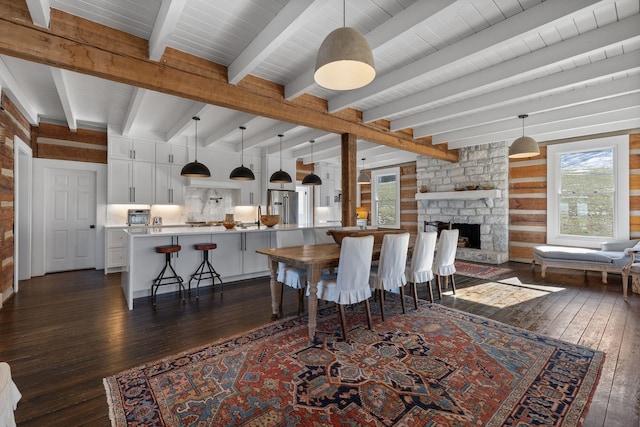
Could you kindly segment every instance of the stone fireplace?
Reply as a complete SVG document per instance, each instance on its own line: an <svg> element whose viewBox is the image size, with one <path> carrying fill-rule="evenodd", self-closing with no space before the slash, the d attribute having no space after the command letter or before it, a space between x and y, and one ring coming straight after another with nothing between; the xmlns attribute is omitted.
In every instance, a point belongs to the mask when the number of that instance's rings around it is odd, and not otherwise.
<svg viewBox="0 0 640 427"><path fill-rule="evenodd" d="M418 201L418 220L420 224L431 223L452 223L452 228L461 229L460 235L469 238L466 245L458 244L457 259L497 264L508 261L508 145L504 142L459 148L459 163L452 163L421 156L417 161L417 187L427 187L427 192L415 194Z"/></svg>

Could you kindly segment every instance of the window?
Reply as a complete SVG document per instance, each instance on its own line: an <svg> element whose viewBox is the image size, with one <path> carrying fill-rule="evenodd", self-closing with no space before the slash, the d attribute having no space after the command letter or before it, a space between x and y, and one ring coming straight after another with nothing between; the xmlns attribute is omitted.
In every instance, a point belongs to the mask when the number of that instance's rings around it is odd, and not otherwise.
<svg viewBox="0 0 640 427"><path fill-rule="evenodd" d="M387 169L373 170L371 176L372 217L372 225L389 228L400 228L400 169L397 167Z"/></svg>
<svg viewBox="0 0 640 427"><path fill-rule="evenodd" d="M623 240L629 238L629 184L628 137L622 136L548 146L547 193L547 243L586 247L598 247L600 243L606 240Z"/></svg>

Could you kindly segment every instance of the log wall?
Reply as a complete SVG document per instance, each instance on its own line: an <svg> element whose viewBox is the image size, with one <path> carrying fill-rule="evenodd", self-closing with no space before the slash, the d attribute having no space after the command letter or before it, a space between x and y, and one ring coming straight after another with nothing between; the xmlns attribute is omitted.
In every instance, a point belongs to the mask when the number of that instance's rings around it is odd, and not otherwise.
<svg viewBox="0 0 640 427"><path fill-rule="evenodd" d="M545 146L540 146L541 155L534 158L520 159L510 159L509 164L509 258L513 261L530 262L532 258L533 247L547 242L547 150ZM640 238L640 134L629 135L629 166L630 174L629 178L630 202L630 239Z"/></svg>
<svg viewBox="0 0 640 427"><path fill-rule="evenodd" d="M5 300L13 293L14 271L14 178L14 140L16 136L30 146L31 140L31 128L28 122L6 95L2 94L0 98L0 308Z"/></svg>
<svg viewBox="0 0 640 427"><path fill-rule="evenodd" d="M413 234L416 234L418 230L418 207L415 195L417 187L416 162L410 162L397 165L400 169L401 215L401 228L408 231ZM361 207L367 207L371 213L371 185L358 185L361 197ZM370 176L372 169L364 169Z"/></svg>

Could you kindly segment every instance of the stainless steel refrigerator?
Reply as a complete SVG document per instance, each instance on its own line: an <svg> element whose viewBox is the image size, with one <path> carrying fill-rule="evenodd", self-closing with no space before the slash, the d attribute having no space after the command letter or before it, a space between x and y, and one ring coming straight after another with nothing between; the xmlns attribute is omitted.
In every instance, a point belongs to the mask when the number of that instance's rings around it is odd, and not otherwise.
<svg viewBox="0 0 640 427"><path fill-rule="evenodd" d="M295 191L287 190L280 190L268 189L267 200L267 214L278 214L281 216L280 220L280 224L298 224L298 195Z"/></svg>

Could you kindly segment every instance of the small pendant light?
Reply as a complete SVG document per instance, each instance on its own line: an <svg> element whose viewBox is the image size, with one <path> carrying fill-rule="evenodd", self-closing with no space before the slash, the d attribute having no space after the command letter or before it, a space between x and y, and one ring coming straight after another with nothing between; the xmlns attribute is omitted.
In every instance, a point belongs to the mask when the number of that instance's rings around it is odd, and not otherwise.
<svg viewBox="0 0 640 427"><path fill-rule="evenodd" d="M270 178L270 183L283 184L292 183L292 179L290 175L286 172L282 170L282 140L283 134L277 134L280 139L280 170L273 173Z"/></svg>
<svg viewBox="0 0 640 427"><path fill-rule="evenodd" d="M304 177L302 181L303 186L304 185L310 185L314 186L317 185L322 185L322 181L320 177L314 173L312 172ZM314 140L310 140L311 148L311 163L313 166L313 145L315 141Z"/></svg>
<svg viewBox="0 0 640 427"><path fill-rule="evenodd" d="M540 154L539 146L536 141L532 138L524 135L524 119L528 117L527 113L517 116L522 119L522 137L517 138L511 145L509 148L509 158L523 158L536 156Z"/></svg>
<svg viewBox="0 0 640 427"><path fill-rule="evenodd" d="M197 149L198 145L197 132L197 124L200 118L195 116L191 118L195 121L195 158L194 162L187 163L181 170L181 176L189 177L194 178L206 178L211 176L209 169L203 164L197 161Z"/></svg>
<svg viewBox="0 0 640 427"><path fill-rule="evenodd" d="M364 165L365 158L362 158L363 165L360 173L357 178L357 184L370 184L370 176L365 172Z"/></svg>
<svg viewBox="0 0 640 427"><path fill-rule="evenodd" d="M353 90L367 85L374 79L376 74L373 55L370 45L364 36L354 28L346 27L346 4L343 0L343 26L331 32L323 41L318 51L314 75L314 79L317 84L327 89L334 90Z"/></svg>
<svg viewBox="0 0 640 427"><path fill-rule="evenodd" d="M251 181L255 180L255 176L252 170L244 166L243 161L243 135L245 128L244 126L240 126L241 132L241 166L236 168L231 171L229 178L232 180L247 181Z"/></svg>

